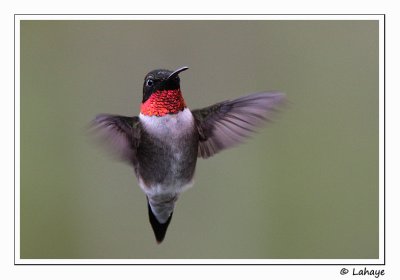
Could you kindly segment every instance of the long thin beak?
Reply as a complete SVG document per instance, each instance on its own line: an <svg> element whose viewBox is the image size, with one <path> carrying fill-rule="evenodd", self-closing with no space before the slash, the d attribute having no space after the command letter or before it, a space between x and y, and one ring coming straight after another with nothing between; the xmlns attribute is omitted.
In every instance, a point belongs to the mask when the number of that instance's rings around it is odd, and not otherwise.
<svg viewBox="0 0 400 280"><path fill-rule="evenodd" d="M181 72L186 71L184 70L190 69L186 66L179 68L172 73L168 76L167 80L174 78Z"/></svg>

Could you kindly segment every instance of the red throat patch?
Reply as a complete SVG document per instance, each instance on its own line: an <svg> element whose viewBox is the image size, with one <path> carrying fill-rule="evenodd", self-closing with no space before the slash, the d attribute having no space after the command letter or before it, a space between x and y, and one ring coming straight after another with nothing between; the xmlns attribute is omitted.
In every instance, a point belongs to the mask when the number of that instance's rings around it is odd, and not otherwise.
<svg viewBox="0 0 400 280"><path fill-rule="evenodd" d="M152 94L148 100L141 104L141 114L149 116L163 116L169 114L175 114L179 112L179 111L183 111L186 106L185 102L182 96L180 89L175 90L167 90L157 91Z"/></svg>

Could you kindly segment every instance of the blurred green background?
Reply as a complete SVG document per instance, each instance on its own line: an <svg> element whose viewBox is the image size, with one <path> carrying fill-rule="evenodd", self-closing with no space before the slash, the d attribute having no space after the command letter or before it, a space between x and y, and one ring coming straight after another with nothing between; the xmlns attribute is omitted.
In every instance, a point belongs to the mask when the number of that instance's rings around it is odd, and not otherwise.
<svg viewBox="0 0 400 280"><path fill-rule="evenodd" d="M81 21L21 21L21 258L263 258L267 259L338 258L378 258L378 21ZM158 68L174 69L185 65L191 69L181 74L181 86L189 108L195 109L220 101L263 90L281 90L287 93L289 103L271 124L264 128L245 144L205 160L199 159L194 187L183 194L178 202L164 243L157 245L149 223L145 196L140 189L130 167L110 159L102 148L92 142L86 131L88 123L99 113L138 115L143 79L148 71Z"/></svg>

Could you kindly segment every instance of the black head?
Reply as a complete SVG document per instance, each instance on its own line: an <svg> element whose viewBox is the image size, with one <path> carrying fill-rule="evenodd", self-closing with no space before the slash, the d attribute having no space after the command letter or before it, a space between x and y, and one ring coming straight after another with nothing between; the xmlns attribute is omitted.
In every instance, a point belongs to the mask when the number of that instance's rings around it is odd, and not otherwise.
<svg viewBox="0 0 400 280"><path fill-rule="evenodd" d="M178 70L172 71L164 69L160 69L154 70L148 73L145 77L143 87L143 97L142 104L150 97L153 92L161 90L172 90L180 88L180 80L178 74L183 71L184 71L190 68L186 67L187 66L176 69Z"/></svg>

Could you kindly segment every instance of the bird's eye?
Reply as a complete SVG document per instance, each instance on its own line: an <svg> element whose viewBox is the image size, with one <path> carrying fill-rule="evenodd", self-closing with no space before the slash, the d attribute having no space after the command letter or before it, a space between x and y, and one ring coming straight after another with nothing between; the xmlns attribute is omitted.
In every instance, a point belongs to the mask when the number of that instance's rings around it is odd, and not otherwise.
<svg viewBox="0 0 400 280"><path fill-rule="evenodd" d="M153 86L154 82L152 79L148 79L146 82L146 86L150 87Z"/></svg>

